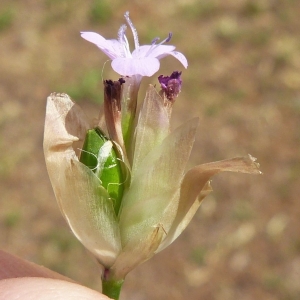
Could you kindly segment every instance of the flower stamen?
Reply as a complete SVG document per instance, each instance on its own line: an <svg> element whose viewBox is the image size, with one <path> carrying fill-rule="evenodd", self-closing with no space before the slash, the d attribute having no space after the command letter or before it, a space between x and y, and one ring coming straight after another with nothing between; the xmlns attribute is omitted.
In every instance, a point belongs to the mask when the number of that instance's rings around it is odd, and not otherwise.
<svg viewBox="0 0 300 300"><path fill-rule="evenodd" d="M124 23L119 29L118 34L118 40L120 43L124 43L125 41L125 34L127 27Z"/></svg>
<svg viewBox="0 0 300 300"><path fill-rule="evenodd" d="M123 47L124 47L123 57L129 57L133 56L131 54L128 40L125 34L127 27L124 23L120 28L118 32L118 40Z"/></svg>
<svg viewBox="0 0 300 300"><path fill-rule="evenodd" d="M150 49L148 51L145 56L147 56L156 48L160 46L165 43L169 42L170 41L172 37L172 33L170 31L167 38L166 38L158 44L155 43L161 38L157 37L152 40Z"/></svg>
<svg viewBox="0 0 300 300"><path fill-rule="evenodd" d="M134 40L135 48L136 49L140 48L139 47L139 43L137 31L129 17L129 12L127 11L124 15L125 18L132 31Z"/></svg>

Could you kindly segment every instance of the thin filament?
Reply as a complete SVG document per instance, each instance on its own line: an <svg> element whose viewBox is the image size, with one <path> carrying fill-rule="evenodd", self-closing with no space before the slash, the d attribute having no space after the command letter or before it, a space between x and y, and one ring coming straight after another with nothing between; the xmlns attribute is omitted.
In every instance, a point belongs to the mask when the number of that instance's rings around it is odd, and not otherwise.
<svg viewBox="0 0 300 300"><path fill-rule="evenodd" d="M139 44L137 31L129 17L129 12L127 11L124 15L125 18L132 31L135 45L135 49L138 49L139 48Z"/></svg>

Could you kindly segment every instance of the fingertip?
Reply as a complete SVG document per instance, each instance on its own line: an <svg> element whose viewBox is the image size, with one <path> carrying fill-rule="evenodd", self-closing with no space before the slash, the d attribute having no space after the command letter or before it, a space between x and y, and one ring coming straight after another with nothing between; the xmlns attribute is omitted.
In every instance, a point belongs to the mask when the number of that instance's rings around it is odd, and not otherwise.
<svg viewBox="0 0 300 300"><path fill-rule="evenodd" d="M87 300L109 300L109 298L93 290L83 286L74 283L61 280L46 278L24 277L26 278L17 278L5 279L0 281L0 300L8 300L6 299L15 300L19 299L30 300L36 299L43 300L65 299L68 300L82 299Z"/></svg>

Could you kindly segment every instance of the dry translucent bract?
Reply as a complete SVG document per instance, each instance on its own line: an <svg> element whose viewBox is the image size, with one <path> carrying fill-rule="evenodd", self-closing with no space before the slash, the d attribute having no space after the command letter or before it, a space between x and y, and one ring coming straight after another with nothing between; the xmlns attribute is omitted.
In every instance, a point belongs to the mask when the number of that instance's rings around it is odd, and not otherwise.
<svg viewBox="0 0 300 300"><path fill-rule="evenodd" d="M199 165L186 172L185 170L195 138L198 120L192 119L170 133L170 121L171 109L162 93L158 93L151 84L148 89L130 138L120 149L128 172L126 185L119 213L116 215L113 206L113 201L97 176L86 166L80 162L76 153L81 148L87 129L91 128L80 108L65 94L51 94L48 99L45 124L44 149L48 172L61 211L74 233L84 246L92 252L114 279L123 279L129 271L169 245L178 237L188 224L205 196L211 193L210 178L219 172L226 171L259 174L258 165L252 156L242 157ZM123 90L120 101L126 98ZM111 124L104 124L109 128Z"/></svg>

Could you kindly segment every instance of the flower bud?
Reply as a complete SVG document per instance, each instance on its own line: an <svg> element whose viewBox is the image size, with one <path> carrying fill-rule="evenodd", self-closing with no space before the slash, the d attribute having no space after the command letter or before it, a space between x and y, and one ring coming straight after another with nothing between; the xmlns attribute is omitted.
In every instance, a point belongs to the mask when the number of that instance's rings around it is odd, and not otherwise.
<svg viewBox="0 0 300 300"><path fill-rule="evenodd" d="M113 200L113 204L117 216L119 210L123 194L124 186L124 179L121 166L121 159L118 158L117 151L114 144L107 138L99 128L98 128L88 130L85 139L83 147L80 158L80 161L92 170L100 180L102 185L107 191L109 195Z"/></svg>
<svg viewBox="0 0 300 300"><path fill-rule="evenodd" d="M158 78L160 84L164 95L170 102L174 103L175 99L179 94L181 90L182 83L181 76L181 72L175 71L169 76L165 76L161 75Z"/></svg>

